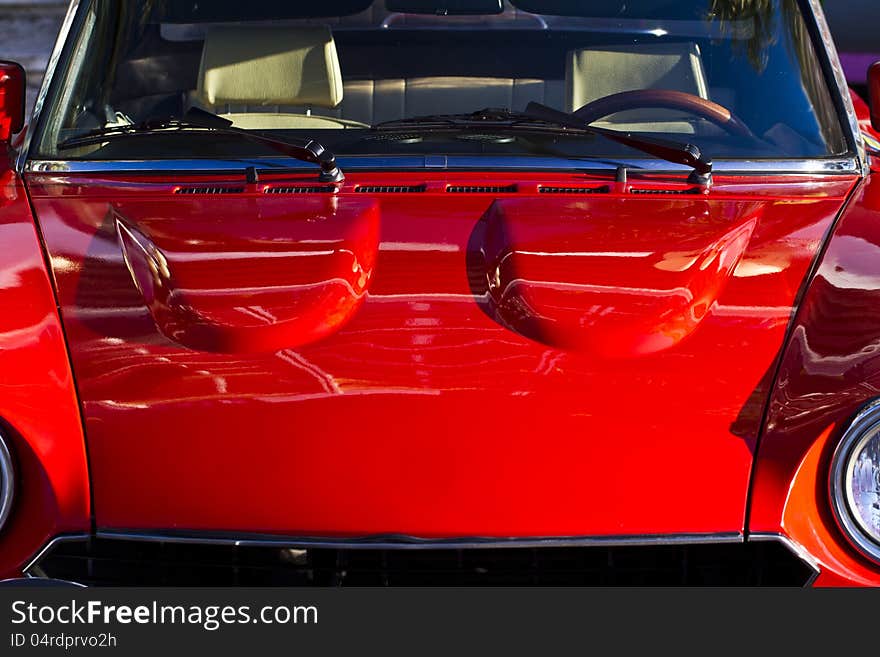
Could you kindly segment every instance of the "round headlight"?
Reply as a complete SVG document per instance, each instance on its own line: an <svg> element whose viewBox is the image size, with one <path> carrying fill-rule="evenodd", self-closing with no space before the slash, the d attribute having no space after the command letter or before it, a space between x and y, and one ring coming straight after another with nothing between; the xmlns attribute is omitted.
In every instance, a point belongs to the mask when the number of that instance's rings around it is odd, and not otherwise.
<svg viewBox="0 0 880 657"><path fill-rule="evenodd" d="M880 401L873 403L860 412L842 438L833 458L830 486L834 512L841 527L858 548L871 558L880 562Z"/></svg>
<svg viewBox="0 0 880 657"><path fill-rule="evenodd" d="M11 512L15 488L14 473L12 458L8 447L4 441L2 435L0 435L0 531L5 525Z"/></svg>

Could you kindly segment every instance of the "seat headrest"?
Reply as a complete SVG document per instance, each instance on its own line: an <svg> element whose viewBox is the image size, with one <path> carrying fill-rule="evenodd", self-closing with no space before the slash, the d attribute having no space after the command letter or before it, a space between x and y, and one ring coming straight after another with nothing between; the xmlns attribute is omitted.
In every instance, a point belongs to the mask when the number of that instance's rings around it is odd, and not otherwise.
<svg viewBox="0 0 880 657"><path fill-rule="evenodd" d="M203 51L199 80L198 96L209 105L226 104L259 105L302 105L330 108L338 107L343 98L343 84L337 51L331 31L325 26L295 28L281 27L217 26L208 30Z"/></svg>
<svg viewBox="0 0 880 657"><path fill-rule="evenodd" d="M566 102L571 112L597 99L623 92L644 89L666 89L690 93L708 99L708 84L698 46L693 43L663 43L599 47L572 51L568 53L566 77Z"/></svg>

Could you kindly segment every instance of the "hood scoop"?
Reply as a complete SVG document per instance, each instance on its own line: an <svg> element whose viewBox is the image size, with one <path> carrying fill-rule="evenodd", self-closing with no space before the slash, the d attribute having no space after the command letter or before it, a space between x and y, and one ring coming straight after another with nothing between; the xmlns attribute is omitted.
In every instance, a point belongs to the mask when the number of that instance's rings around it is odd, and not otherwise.
<svg viewBox="0 0 880 657"><path fill-rule="evenodd" d="M739 206L735 214L723 212L723 206L702 199L672 200L664 206L599 198L568 201L556 206L549 216L543 203L526 199L496 201L486 216L485 273L491 312L498 322L531 339L560 349L587 352L601 358L632 357L656 353L672 348L694 332L709 313L748 247L761 210L759 204Z"/></svg>
<svg viewBox="0 0 880 657"><path fill-rule="evenodd" d="M161 335L190 349L212 352L268 352L301 346L334 333L347 323L359 308L372 278L378 252L379 222L377 207L366 199L341 207L336 198L310 197L291 210L289 204L275 204L267 197L259 206L245 199L203 200L187 208L168 201L115 206L112 218L126 267Z"/></svg>

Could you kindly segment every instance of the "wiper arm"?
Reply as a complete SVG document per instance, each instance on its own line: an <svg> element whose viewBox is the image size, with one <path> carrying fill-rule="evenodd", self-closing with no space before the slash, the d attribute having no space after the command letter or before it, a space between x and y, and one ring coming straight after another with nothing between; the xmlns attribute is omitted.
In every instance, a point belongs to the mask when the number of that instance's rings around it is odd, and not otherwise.
<svg viewBox="0 0 880 657"><path fill-rule="evenodd" d="M120 138L145 137L175 133L212 134L238 137L267 147L277 152L300 161L316 164L321 168L320 182L342 182L345 176L337 164L335 156L318 142L313 140L287 141L265 136L248 130L233 127L233 122L206 111L193 108L189 110L182 118L149 119L140 123L103 128L64 140L57 145L58 150L68 150L84 146L99 144Z"/></svg>
<svg viewBox="0 0 880 657"><path fill-rule="evenodd" d="M586 123L575 115L560 111L532 101L526 106L525 116L598 135L670 162L692 167L694 171L690 181L705 186L711 185L713 165L712 160L704 156L699 147L693 144L664 139L637 136L631 133L594 127Z"/></svg>
<svg viewBox="0 0 880 657"><path fill-rule="evenodd" d="M515 129L534 128L571 130L586 134L597 135L673 163L686 165L695 169L690 181L704 186L711 185L712 160L705 158L697 145L669 140L638 136L628 132L623 132L590 126L575 115L560 111L532 101L523 112L489 108L466 114L430 115L380 123L372 129L379 131L389 131L404 128L418 128L424 130L447 130L459 128L483 127L489 129Z"/></svg>

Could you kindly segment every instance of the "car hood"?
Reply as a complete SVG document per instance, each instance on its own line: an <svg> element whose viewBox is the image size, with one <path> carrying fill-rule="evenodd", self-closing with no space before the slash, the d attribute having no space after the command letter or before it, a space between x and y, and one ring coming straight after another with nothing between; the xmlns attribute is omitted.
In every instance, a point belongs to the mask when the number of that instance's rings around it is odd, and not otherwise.
<svg viewBox="0 0 880 657"><path fill-rule="evenodd" d="M203 177L184 180L31 176L28 183L54 274L86 425L97 527L102 530L340 537L405 536L414 538L627 536L741 533L752 459L772 371L804 278L855 179L720 180L710 193L655 180L626 187L580 176L488 180L482 176L356 175L336 190L289 177L250 185Z"/></svg>

